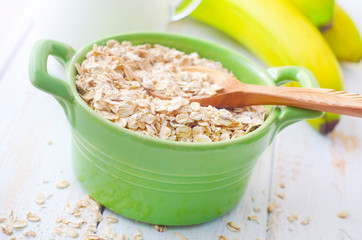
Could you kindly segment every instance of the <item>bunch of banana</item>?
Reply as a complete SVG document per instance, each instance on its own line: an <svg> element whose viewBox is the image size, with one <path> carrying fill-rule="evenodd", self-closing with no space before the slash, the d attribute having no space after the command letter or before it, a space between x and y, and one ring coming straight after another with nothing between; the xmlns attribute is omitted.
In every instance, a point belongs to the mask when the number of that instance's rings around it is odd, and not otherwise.
<svg viewBox="0 0 362 240"><path fill-rule="evenodd" d="M336 4L335 9L334 18L332 27L323 33L324 38L326 39L329 45L339 60L344 61L357 62L361 60L362 56L362 40L356 27L353 22L347 14L342 8L337 5Z"/></svg>
<svg viewBox="0 0 362 240"><path fill-rule="evenodd" d="M361 60L362 56L362 40L354 23L348 15L341 7L334 3L334 0L322 0L318 1L312 0L289 0L295 7L317 27L320 29L324 37L335 54L338 59L342 61L357 62Z"/></svg>
<svg viewBox="0 0 362 240"><path fill-rule="evenodd" d="M311 23L322 31L325 29L329 28L332 24L334 12L334 7L335 3L334 0L289 0L299 11L311 21Z"/></svg>
<svg viewBox="0 0 362 240"><path fill-rule="evenodd" d="M328 43L334 43L335 48L339 48L347 40L342 37L337 28L338 16L332 14L334 6L334 0L322 0L318 1L312 0L203 0L199 7L192 13L192 17L209 24L223 31L241 43L263 61L270 66L296 65L303 66L312 71L322 88L331 88L337 90L343 90L343 79L339 65L335 53L340 56L332 46L334 53ZM309 123L322 134L326 134L333 130L339 120L340 116L332 113L326 113L322 118L309 120ZM318 28L323 28L333 22L333 16L335 17L336 25L335 29L333 26L322 35ZM325 8L328 13L324 14L319 14L323 10L323 6L329 6ZM307 3L312 4L315 8L306 9ZM311 16L315 13L320 15L312 20ZM302 7L304 11L297 9ZM334 14L340 14L337 10ZM304 1L306 4L299 4Z"/></svg>

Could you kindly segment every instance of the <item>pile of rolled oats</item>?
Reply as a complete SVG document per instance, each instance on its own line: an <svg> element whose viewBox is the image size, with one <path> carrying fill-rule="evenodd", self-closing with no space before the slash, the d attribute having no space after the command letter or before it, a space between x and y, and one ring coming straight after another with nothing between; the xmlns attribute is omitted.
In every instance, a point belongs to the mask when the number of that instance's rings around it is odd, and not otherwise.
<svg viewBox="0 0 362 240"><path fill-rule="evenodd" d="M105 46L95 46L87 55L81 66L76 64L77 71L76 82L77 89L82 97L92 109L105 118L121 126L148 136L175 141L188 142L213 142L231 139L244 135L261 125L266 117L266 112L263 106L254 106L231 109L218 109L212 106L204 107L195 102L190 103L188 97L213 95L223 88L208 81L208 75L204 73L182 71L181 66L196 66L205 67L227 72L220 63L202 58L196 53L186 54L177 50L158 45L152 46L148 44L134 46L129 42L125 41L121 43L110 39ZM155 90L167 96L171 96L172 100L164 100L150 96L145 89Z"/></svg>

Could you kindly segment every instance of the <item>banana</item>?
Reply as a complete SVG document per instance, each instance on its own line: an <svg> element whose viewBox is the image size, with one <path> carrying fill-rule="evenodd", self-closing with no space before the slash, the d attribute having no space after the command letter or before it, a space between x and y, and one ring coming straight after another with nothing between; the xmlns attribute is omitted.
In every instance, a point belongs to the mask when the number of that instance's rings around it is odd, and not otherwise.
<svg viewBox="0 0 362 240"><path fill-rule="evenodd" d="M333 21L335 0L289 0L298 10L312 22L315 26L321 30L328 29L331 25Z"/></svg>
<svg viewBox="0 0 362 240"><path fill-rule="evenodd" d="M306 17L303 16L292 4L285 0L203 0L198 8L190 15L201 21L209 24L223 31L238 41L266 63L271 66L296 65L303 66L311 70L317 79L321 87L339 90L343 90L343 80L338 62L336 58L321 34ZM339 115L327 113L322 118L309 121L313 127L323 134L330 132L338 122Z"/></svg>
<svg viewBox="0 0 362 240"><path fill-rule="evenodd" d="M326 40L338 59L343 61L347 61L356 62L360 61L362 57L362 42L361 37L356 27L351 19L348 15L340 6L336 5L335 8L334 20L332 28L329 29L322 34Z"/></svg>

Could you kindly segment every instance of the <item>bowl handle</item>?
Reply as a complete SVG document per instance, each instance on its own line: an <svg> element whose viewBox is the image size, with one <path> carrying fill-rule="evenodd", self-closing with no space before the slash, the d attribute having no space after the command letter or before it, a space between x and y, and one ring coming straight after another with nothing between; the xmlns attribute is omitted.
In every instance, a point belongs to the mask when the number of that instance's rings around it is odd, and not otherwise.
<svg viewBox="0 0 362 240"><path fill-rule="evenodd" d="M72 107L71 107L74 102L74 97L67 83L61 80L50 75L47 70L47 62L49 56L54 56L62 65L65 68L67 64L76 51L73 48L63 43L52 40L44 39L37 41L33 47L30 57L29 68L29 77L32 84L39 89L53 95L63 108L69 120L71 120L72 114Z"/></svg>
<svg viewBox="0 0 362 240"><path fill-rule="evenodd" d="M277 86L283 85L289 82L294 81L298 83L303 87L312 88L319 88L319 84L313 74L307 69L302 67L292 66L287 66L283 67L275 67L267 69L267 71L274 81ZM284 107L281 111L277 122L277 126L276 133L279 132L286 127L301 120L305 119L318 118L323 116L324 112L292 107Z"/></svg>

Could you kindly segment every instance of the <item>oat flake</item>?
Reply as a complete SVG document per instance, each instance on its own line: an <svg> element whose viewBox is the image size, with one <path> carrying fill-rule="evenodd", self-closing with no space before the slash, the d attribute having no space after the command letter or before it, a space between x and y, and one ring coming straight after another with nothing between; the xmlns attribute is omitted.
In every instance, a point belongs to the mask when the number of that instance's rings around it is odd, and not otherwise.
<svg viewBox="0 0 362 240"><path fill-rule="evenodd" d="M176 236L177 235L181 240L189 240L187 238L183 236L179 233L178 232L174 232Z"/></svg>
<svg viewBox="0 0 362 240"><path fill-rule="evenodd" d="M5 223L2 223L1 225L0 223L0 227L3 233L7 235L12 235L13 231L13 227L9 224Z"/></svg>
<svg viewBox="0 0 362 240"><path fill-rule="evenodd" d="M281 199L284 199L285 197L285 196L284 192L280 192L276 195Z"/></svg>
<svg viewBox="0 0 362 240"><path fill-rule="evenodd" d="M13 228L18 229L23 228L27 226L27 221L25 220L18 219L14 221L13 222L12 224Z"/></svg>
<svg viewBox="0 0 362 240"><path fill-rule="evenodd" d="M310 221L309 219L303 219L305 220L301 220L300 223L303 225L307 225L311 222Z"/></svg>
<svg viewBox="0 0 362 240"><path fill-rule="evenodd" d="M38 205L41 205L45 203L45 197L44 193L41 193L37 194L34 200Z"/></svg>
<svg viewBox="0 0 362 240"><path fill-rule="evenodd" d="M262 210L258 207L254 207L253 209L255 213L261 212L259 211Z"/></svg>
<svg viewBox="0 0 362 240"><path fill-rule="evenodd" d="M298 219L298 215L297 214L294 214L287 216L288 221L292 223L296 220Z"/></svg>
<svg viewBox="0 0 362 240"><path fill-rule="evenodd" d="M274 211L277 206L275 202L271 202L273 203L268 204L267 209L268 213L270 213Z"/></svg>
<svg viewBox="0 0 362 240"><path fill-rule="evenodd" d="M344 210L343 210L339 212L338 212L337 216L340 218L345 218L349 215L348 211Z"/></svg>
<svg viewBox="0 0 362 240"><path fill-rule="evenodd" d="M155 225L155 227L156 231L160 232L164 232L166 230L166 226L164 225Z"/></svg>
<svg viewBox="0 0 362 240"><path fill-rule="evenodd" d="M219 236L219 240L228 240L230 239L225 236L221 235Z"/></svg>
<svg viewBox="0 0 362 240"><path fill-rule="evenodd" d="M74 229L70 227L65 227L63 230L64 233L68 236L72 238L77 238L79 236L78 232Z"/></svg>
<svg viewBox="0 0 362 240"><path fill-rule="evenodd" d="M135 240L143 240L142 234L140 233L136 233L138 234L135 234L131 237Z"/></svg>
<svg viewBox="0 0 362 240"><path fill-rule="evenodd" d="M34 230L31 230L23 232L24 237L25 236L29 236L35 238L37 235L35 231Z"/></svg>
<svg viewBox="0 0 362 240"><path fill-rule="evenodd" d="M251 215L247 217L248 220L257 222L259 225L260 221L258 220L258 216L256 215Z"/></svg>
<svg viewBox="0 0 362 240"><path fill-rule="evenodd" d="M60 189L66 188L70 185L69 181L65 180L62 180L56 183L56 187Z"/></svg>
<svg viewBox="0 0 362 240"><path fill-rule="evenodd" d="M117 223L118 221L119 220L115 217L110 216L106 216L105 219L107 224L113 223Z"/></svg>
<svg viewBox="0 0 362 240"><path fill-rule="evenodd" d="M27 216L27 220L33 222L39 222L41 219L38 215L32 212L28 212L26 216Z"/></svg>
<svg viewBox="0 0 362 240"><path fill-rule="evenodd" d="M227 227L233 232L238 232L242 229L239 228L241 227L236 224L230 221L227 223Z"/></svg>

